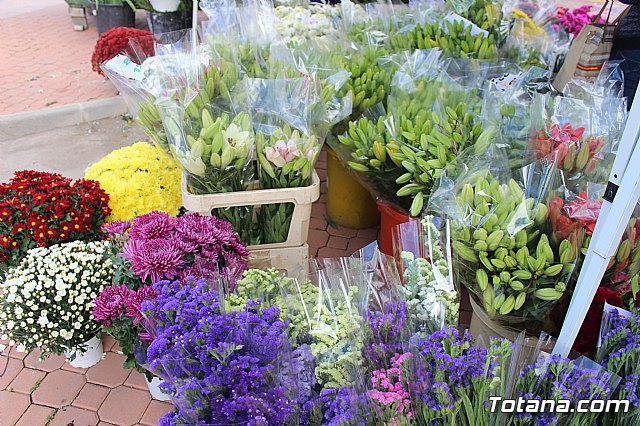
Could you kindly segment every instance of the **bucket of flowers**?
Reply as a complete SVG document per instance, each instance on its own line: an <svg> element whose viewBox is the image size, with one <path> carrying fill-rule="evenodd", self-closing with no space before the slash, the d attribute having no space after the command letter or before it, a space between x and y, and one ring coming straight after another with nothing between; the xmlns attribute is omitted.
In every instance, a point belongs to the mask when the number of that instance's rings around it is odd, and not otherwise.
<svg viewBox="0 0 640 426"><path fill-rule="evenodd" d="M108 243L75 241L44 248L35 248L30 250L18 266L10 271L2 287L0 303L2 307L0 314L0 336L19 351L29 351L40 348L44 357L50 353L65 354L74 367L87 368L97 363L102 357L102 343L99 337L100 326L92 320L93 299L111 282L113 275L112 263L109 257Z"/></svg>

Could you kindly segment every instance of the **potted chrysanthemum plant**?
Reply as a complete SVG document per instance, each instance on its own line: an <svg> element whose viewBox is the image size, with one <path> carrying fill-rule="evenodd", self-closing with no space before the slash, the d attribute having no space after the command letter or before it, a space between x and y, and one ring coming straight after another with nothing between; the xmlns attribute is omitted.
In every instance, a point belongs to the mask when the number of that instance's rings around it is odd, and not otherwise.
<svg viewBox="0 0 640 426"><path fill-rule="evenodd" d="M75 241L42 248L31 249L17 267L9 271L0 291L0 338L23 352L40 348L44 357L51 353L65 355L74 367L87 368L96 363L102 358L102 342L99 337L100 327L93 320L93 299L112 281L113 268L106 242L90 242Z"/></svg>

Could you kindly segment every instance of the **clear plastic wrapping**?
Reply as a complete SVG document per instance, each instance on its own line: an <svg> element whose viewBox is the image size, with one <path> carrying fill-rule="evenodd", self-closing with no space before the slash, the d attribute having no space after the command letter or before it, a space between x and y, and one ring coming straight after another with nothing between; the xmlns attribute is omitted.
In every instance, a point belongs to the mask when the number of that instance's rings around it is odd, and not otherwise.
<svg viewBox="0 0 640 426"><path fill-rule="evenodd" d="M536 336L541 330L556 332L577 275L575 271L583 236L582 230L577 230L561 240L555 240L550 225L548 199L559 185L555 162L541 161L513 171L509 168L505 153L494 145L481 156L469 151L459 159L459 164L465 164L454 177L445 175L431 197L428 211L450 218L452 231L453 267L456 281L467 287L473 300L488 316L490 320L503 327L525 330Z"/></svg>

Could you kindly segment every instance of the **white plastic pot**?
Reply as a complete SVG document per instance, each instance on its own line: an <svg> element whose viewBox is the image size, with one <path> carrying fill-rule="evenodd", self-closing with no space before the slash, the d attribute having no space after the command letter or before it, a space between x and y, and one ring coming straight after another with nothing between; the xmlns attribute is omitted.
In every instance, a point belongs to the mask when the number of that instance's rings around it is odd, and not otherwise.
<svg viewBox="0 0 640 426"><path fill-rule="evenodd" d="M102 340L98 337L94 337L85 343L83 350L79 350L74 352L66 352L65 354L69 363L76 368L88 368L98 363L102 359L103 351L103 347Z"/></svg>
<svg viewBox="0 0 640 426"><path fill-rule="evenodd" d="M158 386L163 383L163 380L159 378L154 376L150 382L145 375L145 379L148 385L149 390L151 395L153 399L160 401L166 401L170 400L170 396L162 391Z"/></svg>
<svg viewBox="0 0 640 426"><path fill-rule="evenodd" d="M180 0L150 0L151 5L155 11L160 12L175 12L178 8L180 4Z"/></svg>

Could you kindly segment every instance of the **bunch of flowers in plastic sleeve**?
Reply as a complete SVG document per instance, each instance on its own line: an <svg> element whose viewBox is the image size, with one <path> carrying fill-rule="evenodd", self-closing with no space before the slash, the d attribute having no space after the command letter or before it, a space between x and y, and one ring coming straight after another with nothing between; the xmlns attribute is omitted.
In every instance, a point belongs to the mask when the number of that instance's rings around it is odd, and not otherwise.
<svg viewBox="0 0 640 426"><path fill-rule="evenodd" d="M498 384L504 383L508 359L511 354L511 344L505 340L491 340L487 350L474 346L475 340L467 333L461 334L455 329L444 329L434 333L425 340L420 341L415 344L409 370L406 374L410 381L412 400L417 424L489 424L490 412L485 403L493 393L501 393L497 388Z"/></svg>
<svg viewBox="0 0 640 426"><path fill-rule="evenodd" d="M601 421L603 425L619 426L635 424L640 420L640 371L638 367L640 359L640 318L638 309L634 309L629 317L614 309L603 323L601 345L598 349L597 361L611 374L616 374L622 379L620 384L610 399L625 399L630 401L630 409L625 413L609 413L602 416Z"/></svg>
<svg viewBox="0 0 640 426"><path fill-rule="evenodd" d="M420 333L429 334L444 326L454 326L458 324L459 303L457 291L450 285L450 269L446 254L442 246L441 234L433 222L433 216L425 216L419 225L423 230L417 238L422 239L421 235L426 233L428 252L424 257L416 257L411 251L401 251L401 257L405 266L403 273L404 286L400 288L406 301L408 315Z"/></svg>
<svg viewBox="0 0 640 426"><path fill-rule="evenodd" d="M224 313L217 291L211 289L203 279L195 282L165 281L154 284L158 297L142 304L147 328L154 338L147 351L151 370L166 381L160 387L172 397L176 410L168 413L160 421L160 425L187 424L206 424L213 425L236 424L261 425L285 425L290 421L296 408L296 388L285 388L283 378L283 370L279 370L283 358L291 354L286 331L287 324L280 319L280 311L276 306L262 307L259 301L249 302L243 311Z"/></svg>
<svg viewBox="0 0 640 426"><path fill-rule="evenodd" d="M131 146L115 150L91 166L87 172L84 178L98 181L102 187L109 195L109 206L112 212L107 219L110 223L117 220L129 220L152 211L157 210L166 212L173 216L177 215L182 204L181 181L181 172L174 160L160 149L144 142L138 142Z"/></svg>
<svg viewBox="0 0 640 426"><path fill-rule="evenodd" d="M241 242L229 223L214 217L195 214L188 214L175 218L166 213L154 211L128 222L115 222L104 228L113 242L114 262L117 266L116 277L117 282L123 282L132 288L137 288L140 283L154 283L161 280L192 276L203 278L216 278L220 276L228 279L232 286L247 268L248 252L245 245Z"/></svg>
<svg viewBox="0 0 640 426"><path fill-rule="evenodd" d="M111 211L108 205L109 197L96 181L80 180L74 182L58 174L26 170L17 172L9 182L0 184L0 271L5 271L16 265L29 249L50 246L56 244L76 240L91 241L103 238L100 228Z"/></svg>
<svg viewBox="0 0 640 426"><path fill-rule="evenodd" d="M152 55L154 50L152 34L147 31L134 28L122 27L115 27L103 33L97 41L91 58L91 62L93 71L105 77L100 65L119 54L128 51L130 39L138 39L145 42L141 46L146 55ZM133 52L129 51L128 57L134 57Z"/></svg>
<svg viewBox="0 0 640 426"><path fill-rule="evenodd" d="M581 367L577 361L573 361L556 355L542 356L536 363L523 368L515 384L515 397L527 400L527 405L549 400L557 401L565 400L572 406L581 400L607 400L611 397L610 376L607 372L587 367ZM532 413L525 412L506 417L506 426L579 424L594 424L599 413L578 413L566 406L566 410L558 410L554 411L542 410Z"/></svg>
<svg viewBox="0 0 640 426"><path fill-rule="evenodd" d="M587 174L593 172L604 158L605 141L603 137L585 136L585 127L574 127L568 122L562 125L555 123L548 123L546 128L537 132L530 142L538 158L545 158L552 154L556 156L558 168L571 175L583 172Z"/></svg>

